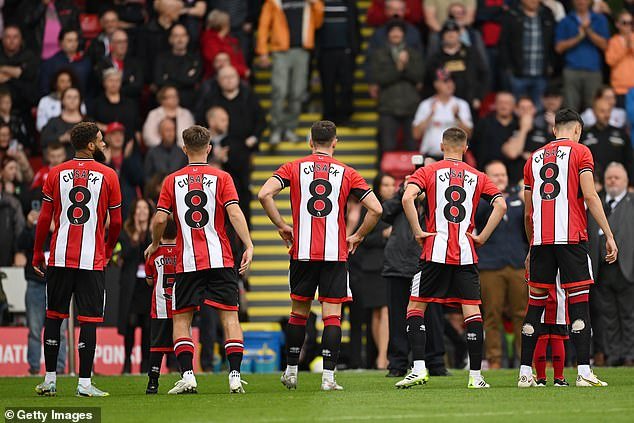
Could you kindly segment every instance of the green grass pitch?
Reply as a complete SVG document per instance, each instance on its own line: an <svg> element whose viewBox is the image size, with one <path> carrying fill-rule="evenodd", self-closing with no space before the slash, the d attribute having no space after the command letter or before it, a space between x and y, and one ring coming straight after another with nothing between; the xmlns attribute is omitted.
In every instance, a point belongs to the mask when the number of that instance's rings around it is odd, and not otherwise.
<svg viewBox="0 0 634 423"><path fill-rule="evenodd" d="M197 376L199 393L195 395L169 396L165 393L178 378L173 374L161 376L160 395L145 396L146 377L140 376L112 377L94 377L94 382L99 388L109 391L112 396L105 398L74 398L76 379L66 377L58 379L58 396L54 398L38 397L33 388L42 378L0 378L0 407L77 406L101 407L102 422L272 422L287 422L446 421L559 422L563 421L634 422L634 368L598 369L597 375L611 384L605 388L557 388L553 387L519 390L516 386L516 371L502 370L483 373L493 388L486 390L468 390L466 372L454 371L452 377L435 377L425 386L404 390L396 390L393 386L395 379L384 377L384 372L370 371L359 372L351 371L338 373L337 380L346 390L342 392L319 392L320 374L300 373L298 391L287 391L280 383L278 374L243 375L248 382L246 395L228 395L227 375L201 375ZM565 369L569 380L574 384L575 369Z"/></svg>

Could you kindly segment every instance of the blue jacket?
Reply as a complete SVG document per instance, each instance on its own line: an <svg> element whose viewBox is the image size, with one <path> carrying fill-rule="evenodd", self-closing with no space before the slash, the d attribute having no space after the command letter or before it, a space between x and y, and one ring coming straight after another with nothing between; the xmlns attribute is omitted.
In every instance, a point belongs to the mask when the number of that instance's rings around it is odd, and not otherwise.
<svg viewBox="0 0 634 423"><path fill-rule="evenodd" d="M507 212L502 220L487 242L477 252L479 259L478 269L483 270L498 270L508 266L518 269L523 267L528 250L528 245L524 228L524 204L516 194L511 194L505 198L507 206ZM486 224L493 208L487 201L480 200L475 217L475 225L478 231L482 230Z"/></svg>

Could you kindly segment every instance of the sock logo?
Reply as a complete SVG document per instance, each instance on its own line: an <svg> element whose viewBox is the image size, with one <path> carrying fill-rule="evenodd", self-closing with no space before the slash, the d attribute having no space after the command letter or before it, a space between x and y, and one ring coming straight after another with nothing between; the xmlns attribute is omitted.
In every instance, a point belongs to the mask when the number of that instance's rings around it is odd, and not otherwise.
<svg viewBox="0 0 634 423"><path fill-rule="evenodd" d="M406 327L406 332L408 333L410 331L410 327L408 324Z"/></svg>
<svg viewBox="0 0 634 423"><path fill-rule="evenodd" d="M329 349L323 349L322 352L322 356L326 358L326 357L329 358L333 355Z"/></svg>
<svg viewBox="0 0 634 423"><path fill-rule="evenodd" d="M426 328L425 324L421 324L419 330L424 332L425 330L426 332Z"/></svg>
<svg viewBox="0 0 634 423"><path fill-rule="evenodd" d="M152 366L151 371L157 373L161 372L160 371L160 367L156 366Z"/></svg>
<svg viewBox="0 0 634 423"><path fill-rule="evenodd" d="M55 339L47 339L46 341L45 339L45 344L49 346L56 346L58 345L58 341Z"/></svg>
<svg viewBox="0 0 634 423"><path fill-rule="evenodd" d="M301 347L290 347L289 350L289 352L295 354L299 354L301 351Z"/></svg>
<svg viewBox="0 0 634 423"><path fill-rule="evenodd" d="M535 332L535 330L533 326L529 323L525 323L522 327L522 335L523 335L531 337Z"/></svg>
<svg viewBox="0 0 634 423"><path fill-rule="evenodd" d="M467 332L467 340L470 341L477 341L477 337L476 333L469 332L468 334Z"/></svg>
<svg viewBox="0 0 634 423"><path fill-rule="evenodd" d="M86 346L84 342L79 342L77 348L80 349L86 348L84 347Z"/></svg>

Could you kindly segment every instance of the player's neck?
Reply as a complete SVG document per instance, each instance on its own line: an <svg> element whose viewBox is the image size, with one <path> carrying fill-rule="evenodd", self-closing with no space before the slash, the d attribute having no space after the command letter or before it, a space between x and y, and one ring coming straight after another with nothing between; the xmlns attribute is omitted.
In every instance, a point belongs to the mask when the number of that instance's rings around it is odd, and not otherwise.
<svg viewBox="0 0 634 423"><path fill-rule="evenodd" d="M444 160L461 161L462 161L462 154L452 153L448 153L447 151L444 155Z"/></svg>
<svg viewBox="0 0 634 423"><path fill-rule="evenodd" d="M162 239L161 241L161 245L174 245L176 244L176 240L174 239Z"/></svg>
<svg viewBox="0 0 634 423"><path fill-rule="evenodd" d="M315 148L317 149L313 149L313 154L319 154L326 155L332 157L334 152L334 150L330 149L319 149Z"/></svg>
<svg viewBox="0 0 634 423"><path fill-rule="evenodd" d="M93 159L93 156L91 152L83 150L78 150L80 151L76 151L74 158L79 159Z"/></svg>
<svg viewBox="0 0 634 423"><path fill-rule="evenodd" d="M195 155L191 154L193 155L188 155L188 163L191 164L200 164L207 163L207 154L201 155L203 154L197 155Z"/></svg>
<svg viewBox="0 0 634 423"><path fill-rule="evenodd" d="M575 140L572 133L563 132L561 133L557 133L556 136L556 140L568 140L574 142L579 142L579 140Z"/></svg>

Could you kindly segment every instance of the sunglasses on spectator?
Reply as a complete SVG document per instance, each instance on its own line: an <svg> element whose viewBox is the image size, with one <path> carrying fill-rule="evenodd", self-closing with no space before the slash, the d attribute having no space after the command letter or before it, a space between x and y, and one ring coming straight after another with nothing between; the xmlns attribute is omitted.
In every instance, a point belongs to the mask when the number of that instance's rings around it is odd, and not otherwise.
<svg viewBox="0 0 634 423"><path fill-rule="evenodd" d="M630 25L630 27L633 23L633 21L631 20L622 20L618 22L620 23L618 24L625 25Z"/></svg>

